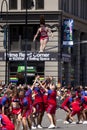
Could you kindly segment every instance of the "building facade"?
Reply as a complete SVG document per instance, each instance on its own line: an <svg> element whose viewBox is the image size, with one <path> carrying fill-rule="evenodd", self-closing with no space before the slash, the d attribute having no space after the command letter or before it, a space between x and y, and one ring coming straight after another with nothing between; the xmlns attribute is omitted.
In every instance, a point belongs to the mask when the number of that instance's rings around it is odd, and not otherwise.
<svg viewBox="0 0 87 130"><path fill-rule="evenodd" d="M67 85L70 84L72 79L74 79L76 83L79 83L81 79L80 72L81 66L80 59L81 45L79 48L79 46L78 42L83 41L87 39L86 34L87 36L87 22L86 7L87 3L86 0L76 0L78 1L72 0L67 2L67 0L54 0L41 0L33 0L34 2L34 7L30 9L29 0L27 0L28 5L27 6L28 9L26 11L26 5L25 0L1 0L0 2L1 8L0 6L1 14L0 24L1 29L0 34L0 79L4 82L9 82L10 78L15 77L21 78L19 79L24 82L24 73L21 75L18 71L18 66L25 66L26 62L25 59L26 51L26 43L27 45L27 66L31 68L34 67L36 71L34 73L32 72L27 72L27 76L28 82L33 79L36 74L47 77L47 76L51 75L52 76L56 79L56 82L60 81L61 82L65 82ZM37 38L36 43L33 42L33 38L39 26L39 23L40 15L44 15L45 17L46 25L52 29L54 36L53 40L50 36L48 43L46 47L45 52L41 53L39 53L39 49L40 45L39 41L39 37ZM63 47L62 44L61 34L62 30L62 23L64 18L70 18L74 19L74 40L75 44L72 49L71 47L72 56L73 58L72 59L68 50L68 47ZM7 29L7 35L4 34L2 30L6 25ZM27 40L26 37L26 23L27 25ZM7 46L4 46L6 42ZM76 47L78 49L75 51ZM86 44L84 43L80 45ZM76 60L74 59L77 58Z"/></svg>

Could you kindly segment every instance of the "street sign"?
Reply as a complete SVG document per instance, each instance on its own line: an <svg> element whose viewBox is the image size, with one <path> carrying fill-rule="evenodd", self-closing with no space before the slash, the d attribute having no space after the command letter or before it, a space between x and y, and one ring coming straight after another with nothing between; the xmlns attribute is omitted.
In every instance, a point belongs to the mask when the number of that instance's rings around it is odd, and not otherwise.
<svg viewBox="0 0 87 130"><path fill-rule="evenodd" d="M36 61L59 61L60 59L60 53L56 52L42 52L44 53L35 52L37 53L33 52L28 52L27 55L27 61L33 61L31 62ZM11 53L7 53L7 60L10 61L24 61L25 59L25 53L23 52L9 52ZM66 62L69 62L71 57L69 54L62 54L62 60ZM0 61L5 61L6 59L6 53L4 52L0 52Z"/></svg>
<svg viewBox="0 0 87 130"><path fill-rule="evenodd" d="M35 73L36 72L36 68L33 66L27 66L27 72L30 73ZM25 66L18 66L17 72L20 73L21 72L25 72Z"/></svg>

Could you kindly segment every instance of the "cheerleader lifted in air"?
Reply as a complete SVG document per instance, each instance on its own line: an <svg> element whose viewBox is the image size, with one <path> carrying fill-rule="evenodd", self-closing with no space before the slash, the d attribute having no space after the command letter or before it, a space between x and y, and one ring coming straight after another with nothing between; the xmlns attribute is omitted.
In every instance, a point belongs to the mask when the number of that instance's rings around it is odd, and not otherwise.
<svg viewBox="0 0 87 130"><path fill-rule="evenodd" d="M45 22L44 16L42 16L44 15L40 16L40 26L37 31L36 35L34 37L33 41L35 41L39 33L40 33L40 52L43 52L45 50L46 44L47 44L49 40L49 36L48 33L52 34L51 35L51 37L53 37L53 33L51 32L50 28L46 27Z"/></svg>

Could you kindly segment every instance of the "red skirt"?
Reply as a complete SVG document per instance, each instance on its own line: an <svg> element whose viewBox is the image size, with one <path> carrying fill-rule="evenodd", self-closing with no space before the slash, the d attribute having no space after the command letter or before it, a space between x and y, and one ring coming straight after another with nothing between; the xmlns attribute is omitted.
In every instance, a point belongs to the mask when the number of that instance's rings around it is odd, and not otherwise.
<svg viewBox="0 0 87 130"><path fill-rule="evenodd" d="M21 109L20 108L18 109L14 109L12 110L12 114L13 114L17 115L21 113Z"/></svg>
<svg viewBox="0 0 87 130"><path fill-rule="evenodd" d="M47 113L54 114L56 113L56 105L50 104L49 104L46 110Z"/></svg>

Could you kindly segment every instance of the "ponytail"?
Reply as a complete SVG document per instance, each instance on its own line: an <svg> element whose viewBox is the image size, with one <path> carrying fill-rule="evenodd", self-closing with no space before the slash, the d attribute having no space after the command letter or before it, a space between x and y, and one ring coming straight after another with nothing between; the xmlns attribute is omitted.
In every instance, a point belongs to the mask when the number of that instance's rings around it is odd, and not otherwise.
<svg viewBox="0 0 87 130"><path fill-rule="evenodd" d="M40 24L46 25L45 24L45 20L44 15L41 15L40 18Z"/></svg>

